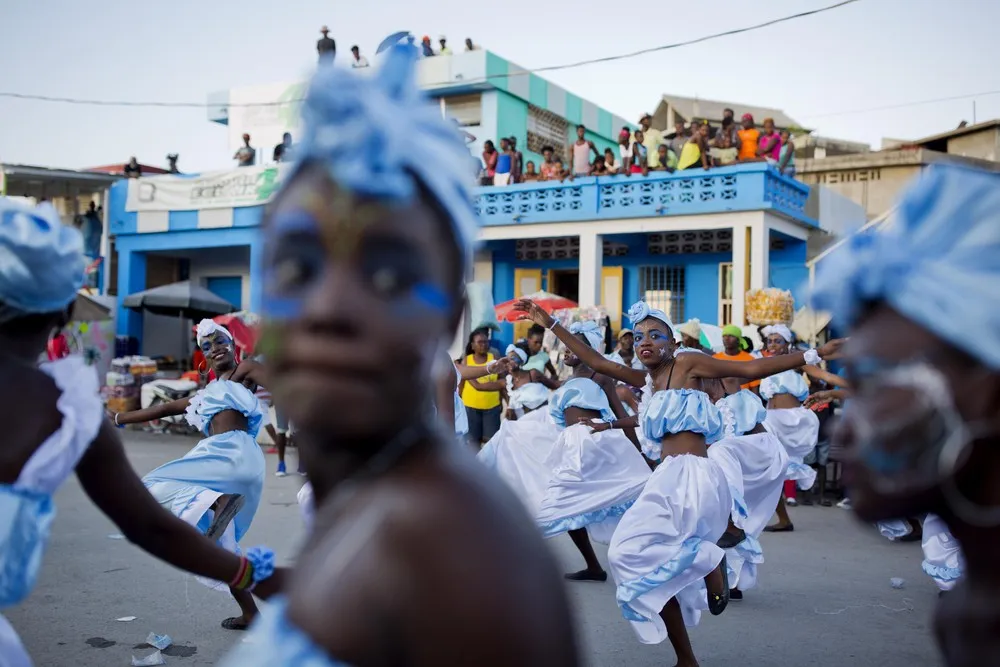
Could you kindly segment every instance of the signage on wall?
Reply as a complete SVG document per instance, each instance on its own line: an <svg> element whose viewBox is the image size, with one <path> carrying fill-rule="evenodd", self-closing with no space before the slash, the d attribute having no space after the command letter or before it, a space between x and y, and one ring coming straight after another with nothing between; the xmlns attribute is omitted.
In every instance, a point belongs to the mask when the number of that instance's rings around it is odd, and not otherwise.
<svg viewBox="0 0 1000 667"><path fill-rule="evenodd" d="M167 175L128 180L126 211L173 211L256 206L267 202L277 190L291 166L285 164L265 167L243 167L221 172L214 172L195 177L183 177Z"/></svg>
<svg viewBox="0 0 1000 667"><path fill-rule="evenodd" d="M878 168L847 171L833 172L822 172L814 175L815 184L832 184L858 182L873 181L881 180L881 170Z"/></svg>

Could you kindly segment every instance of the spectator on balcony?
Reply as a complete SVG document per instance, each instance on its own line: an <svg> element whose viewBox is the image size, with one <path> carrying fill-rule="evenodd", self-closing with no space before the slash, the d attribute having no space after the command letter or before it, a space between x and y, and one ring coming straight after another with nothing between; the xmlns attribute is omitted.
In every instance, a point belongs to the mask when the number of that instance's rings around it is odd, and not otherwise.
<svg viewBox="0 0 1000 667"><path fill-rule="evenodd" d="M712 143L711 154L715 166L721 166L736 163L738 156L738 150L732 142L735 135L736 134L725 129L720 129ZM735 130L735 123L730 126Z"/></svg>
<svg viewBox="0 0 1000 667"><path fill-rule="evenodd" d="M447 46L447 42L446 37L442 35L439 38L439 42L440 48L437 55L452 55L452 50Z"/></svg>
<svg viewBox="0 0 1000 667"><path fill-rule="evenodd" d="M627 127L621 130L619 134L618 149L620 160L620 167L619 172L627 175L631 173L632 157L632 151L631 132Z"/></svg>
<svg viewBox="0 0 1000 667"><path fill-rule="evenodd" d="M677 165L677 170L683 170L700 166L706 170L710 168L709 158L710 146L709 148L708 139L710 132L710 127L707 121L704 121L693 135L684 146Z"/></svg>
<svg viewBox="0 0 1000 667"><path fill-rule="evenodd" d="M544 146L542 149L543 161L540 170L540 181L560 180L561 176L561 168L555 160L554 148L551 146Z"/></svg>
<svg viewBox="0 0 1000 667"><path fill-rule="evenodd" d="M245 132L242 136L244 144L234 154L233 159L238 160L238 167L244 167L253 166L255 163L256 150L250 145L251 136Z"/></svg>
<svg viewBox="0 0 1000 667"><path fill-rule="evenodd" d="M734 114L733 110L729 108L725 108L723 112L723 117L721 127L717 132L712 146L722 148L722 138L728 138L729 147L738 150L740 145L739 128L734 119Z"/></svg>
<svg viewBox="0 0 1000 667"><path fill-rule="evenodd" d="M426 35L422 37L421 44L421 55L424 57L433 57L435 54L432 45L431 40L429 36Z"/></svg>
<svg viewBox="0 0 1000 667"><path fill-rule="evenodd" d="M86 212L82 217L82 223L80 226L80 231L83 237L84 245L84 253L88 258L93 259L100 257L100 246L103 227L103 223L97 211L95 201L90 201Z"/></svg>
<svg viewBox="0 0 1000 667"><path fill-rule="evenodd" d="M555 163L556 179L560 181L560 182L565 181L568 177L572 181L573 176L566 168L561 158L556 157Z"/></svg>
<svg viewBox="0 0 1000 667"><path fill-rule="evenodd" d="M489 185L493 185L496 172L496 168L499 160L499 154L491 140L484 141L482 157L485 170L485 175Z"/></svg>
<svg viewBox="0 0 1000 667"><path fill-rule="evenodd" d="M689 136L683 121L677 121L675 124L675 130L669 144L670 151L676 156L679 157Z"/></svg>
<svg viewBox="0 0 1000 667"><path fill-rule="evenodd" d="M598 155L591 166L590 176L605 176L609 174L603 155Z"/></svg>
<svg viewBox="0 0 1000 667"><path fill-rule="evenodd" d="M360 54L359 46L355 45L351 47L351 51L353 58L351 65L352 68L368 68L370 65L368 60Z"/></svg>
<svg viewBox="0 0 1000 667"><path fill-rule="evenodd" d="M781 155L778 166L779 172L790 177L794 178L796 173L794 153L795 147L790 135L790 130L784 129L781 133Z"/></svg>
<svg viewBox="0 0 1000 667"><path fill-rule="evenodd" d="M516 137L512 136L509 139L511 159L511 178L513 183L521 183L523 173L523 154L517 148L517 142Z"/></svg>
<svg viewBox="0 0 1000 667"><path fill-rule="evenodd" d="M500 139L500 150L497 156L494 178L494 186L505 186L511 183L512 154L508 137L505 137Z"/></svg>
<svg viewBox="0 0 1000 667"><path fill-rule="evenodd" d="M643 143L644 138L644 134L641 129L637 129L634 133L630 148L631 156L631 163L627 173L636 174L640 173L644 176L648 175L648 163L647 150Z"/></svg>
<svg viewBox="0 0 1000 667"><path fill-rule="evenodd" d="M572 176L588 176L591 168L591 153L598 155L600 154L595 145L594 142L585 138L586 128L581 124L576 126L577 140L569 146L568 154L572 161Z"/></svg>
<svg viewBox="0 0 1000 667"><path fill-rule="evenodd" d="M753 161L757 159L758 155L758 145L760 133L756 128L752 114L747 113L742 116L741 122L742 128L738 131L738 135L740 143L738 149L738 157L740 161Z"/></svg>
<svg viewBox="0 0 1000 667"><path fill-rule="evenodd" d="M620 173L621 169L621 162L615 158L615 152L610 148L606 148L604 152L604 163L608 174L612 175Z"/></svg>
<svg viewBox="0 0 1000 667"><path fill-rule="evenodd" d="M472 38L466 38L465 43L467 53L468 52L480 50L479 46L474 44Z"/></svg>
<svg viewBox="0 0 1000 667"><path fill-rule="evenodd" d="M283 135L282 142L276 145L273 150L273 161L277 163L286 162L290 162L292 159L292 135L286 131Z"/></svg>
<svg viewBox="0 0 1000 667"><path fill-rule="evenodd" d="M329 30L327 26L323 26L321 29L322 38L317 41L317 50L320 62L328 61L332 62L335 59L336 47L335 41L329 37Z"/></svg>
<svg viewBox="0 0 1000 667"><path fill-rule="evenodd" d="M677 161L673 154L670 152L669 148L665 143L661 143L657 148L657 160L658 166L650 170L653 171L660 171L673 172L676 168Z"/></svg>
<svg viewBox="0 0 1000 667"><path fill-rule="evenodd" d="M123 170L124 176L127 178L137 178L141 177L142 173L141 165L137 161L137 157L132 156L129 161L125 166Z"/></svg>
<svg viewBox="0 0 1000 667"><path fill-rule="evenodd" d="M781 149L781 136L775 128L774 122L772 118L765 118L763 122L764 132L759 136L758 151L758 156L764 158L770 163L776 165L780 159Z"/></svg>
<svg viewBox="0 0 1000 667"><path fill-rule="evenodd" d="M649 113L645 113L640 118L639 123L644 137L643 144L647 151L647 165L650 170L659 170L661 165L660 156L658 148L663 142L663 132L651 127L652 117Z"/></svg>
<svg viewBox="0 0 1000 667"><path fill-rule="evenodd" d="M540 180L540 174L536 170L536 164L532 161L528 161L525 166L525 170L521 182L527 183L530 182L536 182Z"/></svg>
<svg viewBox="0 0 1000 667"><path fill-rule="evenodd" d="M175 174L180 174L179 170L177 166L177 162L179 158L179 154L167 154L168 168L168 173Z"/></svg>

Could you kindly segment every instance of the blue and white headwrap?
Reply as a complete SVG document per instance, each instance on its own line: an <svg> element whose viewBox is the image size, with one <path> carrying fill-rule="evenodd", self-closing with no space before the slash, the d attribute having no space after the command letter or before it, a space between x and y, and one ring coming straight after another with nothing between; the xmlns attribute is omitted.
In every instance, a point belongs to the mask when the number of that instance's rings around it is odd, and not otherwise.
<svg viewBox="0 0 1000 667"><path fill-rule="evenodd" d="M830 312L838 324L848 327L855 323L866 304L880 301L990 367L1000 369L1000 178L1000 174L947 165L930 166L907 190L898 204L891 228L857 234L820 264L817 285L812 298L812 307Z"/></svg>
<svg viewBox="0 0 1000 667"><path fill-rule="evenodd" d="M233 336L227 328L207 318L201 320L197 326L196 331L197 344L200 346L204 341L210 339L216 332L221 333L233 344Z"/></svg>
<svg viewBox="0 0 1000 667"><path fill-rule="evenodd" d="M650 317L657 319L666 324L672 333L674 333L674 325L669 316L663 310L652 308L644 301L640 301L633 304L630 308L627 314L633 326Z"/></svg>
<svg viewBox="0 0 1000 667"><path fill-rule="evenodd" d="M296 146L297 169L308 162L322 165L337 185L355 194L400 203L410 202L418 196L420 183L426 188L449 218L465 268L469 265L479 222L472 205L472 177L468 168L470 154L456 125L442 116L439 106L431 103L417 85L415 74L417 51L412 45L398 45L389 49L374 76L361 75L349 69L322 64L313 79L303 105L303 136Z"/></svg>
<svg viewBox="0 0 1000 667"><path fill-rule="evenodd" d="M32 207L6 197L0 197L0 322L31 314L53 313L65 309L72 303L84 281L85 263L82 237L78 230L63 224L58 213L52 205L47 203Z"/></svg>
<svg viewBox="0 0 1000 667"><path fill-rule="evenodd" d="M604 338L596 321L585 321L583 322L575 322L570 325L569 332L574 335L582 334L593 349L602 353Z"/></svg>
<svg viewBox="0 0 1000 667"><path fill-rule="evenodd" d="M510 355L511 352L514 352L520 361L521 364L525 364L528 360L528 356L526 352L522 349L513 344L507 346L505 351L505 355Z"/></svg>

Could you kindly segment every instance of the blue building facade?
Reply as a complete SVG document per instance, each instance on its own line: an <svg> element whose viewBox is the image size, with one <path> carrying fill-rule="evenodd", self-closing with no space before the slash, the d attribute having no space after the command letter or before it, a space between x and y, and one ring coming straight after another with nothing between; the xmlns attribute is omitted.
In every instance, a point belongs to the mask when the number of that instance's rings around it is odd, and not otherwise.
<svg viewBox="0 0 1000 667"><path fill-rule="evenodd" d="M708 170L695 169L669 174L657 171L647 176L615 176L477 189L475 206L483 224L472 279L489 284L496 303L541 289L561 294L585 306L604 305L616 329L623 324L623 310L640 298L664 308L678 322L695 317L711 323L744 323L744 294L747 289L773 286L791 290L800 302L807 282L806 239L817 223L805 214L809 187L783 175L762 162ZM239 292L243 308L257 309L262 287L254 278L262 249L258 229L266 200L282 173L272 166L185 178L162 176L121 181L110 189L108 220L117 248L117 281L119 306L126 295L148 288L150 260L159 257L179 258L186 263L185 276L224 293L230 301ZM119 307L117 333L143 339L143 316ZM518 333L514 325L504 324L501 337L508 341ZM180 208L170 202L206 200Z"/></svg>

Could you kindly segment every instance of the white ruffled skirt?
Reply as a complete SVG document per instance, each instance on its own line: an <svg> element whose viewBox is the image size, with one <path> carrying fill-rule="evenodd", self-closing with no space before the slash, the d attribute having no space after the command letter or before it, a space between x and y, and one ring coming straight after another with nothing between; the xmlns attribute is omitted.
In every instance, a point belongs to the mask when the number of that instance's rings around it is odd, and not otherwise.
<svg viewBox="0 0 1000 667"><path fill-rule="evenodd" d="M803 459L817 446L819 431L819 419L813 411L803 407L780 409L768 409L764 427L777 438L788 454L789 461L785 479L795 480L799 488L804 490L812 487L816 478L816 471L804 464Z"/></svg>
<svg viewBox="0 0 1000 667"><path fill-rule="evenodd" d="M923 523L923 531L922 546L924 557L921 568L933 579L940 590L947 591L953 589L962 574L964 562L960 546L958 542L951 534L943 520L932 514L928 514Z"/></svg>
<svg viewBox="0 0 1000 667"><path fill-rule="evenodd" d="M622 518L613 536L609 550L609 565L616 584L616 597L624 617L629 621L640 642L648 644L660 643L667 638L666 627L659 614L670 598L677 597L687 626L698 624L702 610L708 608L707 591L703 579L721 563L724 553L716 543L727 527L732 505L728 481L721 467L712 459L686 454L666 457L650 477L642 493Z"/></svg>
<svg viewBox="0 0 1000 667"><path fill-rule="evenodd" d="M636 500L650 476L650 469L643 457L621 430L609 430L593 434L587 424L576 424L561 431L545 464L550 471L535 518L545 538L572 530L586 527L593 540L608 544L620 518Z"/></svg>
<svg viewBox="0 0 1000 667"><path fill-rule="evenodd" d="M560 436L560 430L552 421L546 408L529 412L516 420L504 420L498 431L486 444L476 457L500 477L524 503L530 515L535 516L539 510L553 469L547 462Z"/></svg>
<svg viewBox="0 0 1000 667"><path fill-rule="evenodd" d="M734 523L745 531L746 539L735 547L726 550L731 587L747 590L756 586L757 566L764 562L762 548L758 539L773 513L781 494L788 464L788 455L775 436L768 432L726 438L711 445L708 450L708 457L717 462L730 482L730 487L742 497L746 515L741 524L735 521L737 503L734 497ZM738 474L740 480L734 481Z"/></svg>
<svg viewBox="0 0 1000 667"><path fill-rule="evenodd" d="M33 664L17 633L4 616L0 615L0 667L32 667Z"/></svg>

